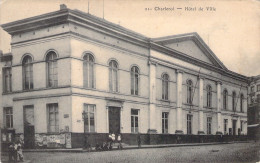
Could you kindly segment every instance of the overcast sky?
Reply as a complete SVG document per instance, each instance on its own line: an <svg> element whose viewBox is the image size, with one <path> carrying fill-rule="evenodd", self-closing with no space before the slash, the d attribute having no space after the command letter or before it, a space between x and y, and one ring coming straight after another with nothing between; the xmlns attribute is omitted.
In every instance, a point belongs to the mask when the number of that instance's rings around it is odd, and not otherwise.
<svg viewBox="0 0 260 163"><path fill-rule="evenodd" d="M149 0L138 1L136 0L109 0L89 0L89 13L102 18L104 9L104 18L109 21L115 23L149 37L159 37L193 32L197 32L229 70L248 76L260 75L260 1L253 0L227 1L205 1ZM88 13L88 0L0 0L0 24L6 23L54 11L59 10L59 5L65 3L69 9L77 9ZM0 47L5 53L10 51L10 37L6 32L0 29ZM175 8L169 11L155 11L155 7L165 8ZM196 7L196 11L185 11L185 7ZM206 11L207 7L214 7L216 11ZM199 11L200 6L204 11ZM150 11L145 10L145 8L150 8Z"/></svg>

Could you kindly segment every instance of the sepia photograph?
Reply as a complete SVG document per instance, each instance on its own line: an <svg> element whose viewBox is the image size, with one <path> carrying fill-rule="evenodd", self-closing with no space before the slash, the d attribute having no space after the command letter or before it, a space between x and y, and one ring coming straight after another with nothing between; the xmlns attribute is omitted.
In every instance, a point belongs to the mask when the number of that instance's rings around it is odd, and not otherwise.
<svg viewBox="0 0 260 163"><path fill-rule="evenodd" d="M0 162L51 163L77 163L86 162L105 163L185 162L235 162L251 163L260 162L260 0L254 0L187 0L183 1L179 0L0 0Z"/></svg>

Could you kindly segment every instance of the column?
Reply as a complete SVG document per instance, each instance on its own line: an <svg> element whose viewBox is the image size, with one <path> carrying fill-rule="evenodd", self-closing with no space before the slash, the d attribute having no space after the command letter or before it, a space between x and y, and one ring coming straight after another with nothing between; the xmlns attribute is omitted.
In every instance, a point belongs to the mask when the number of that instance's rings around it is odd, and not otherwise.
<svg viewBox="0 0 260 163"><path fill-rule="evenodd" d="M219 80L217 83L216 81L217 87L217 130L216 134L218 135L223 133L222 131L223 125L222 121L221 108L221 86L222 84Z"/></svg>
<svg viewBox="0 0 260 163"><path fill-rule="evenodd" d="M177 119L176 123L178 124L176 124L177 128L175 132L177 134L183 134L182 125L182 78L183 72L179 70L176 71L177 75L177 108L176 121Z"/></svg>
<svg viewBox="0 0 260 163"><path fill-rule="evenodd" d="M149 126L148 133L157 133L156 126L157 122L158 124L156 117L156 85L156 66L157 66L155 62L150 61L148 62L149 66L149 101Z"/></svg>
<svg viewBox="0 0 260 163"><path fill-rule="evenodd" d="M200 76L199 77L199 127L198 134L205 134L204 131L204 122L203 124L204 120L203 105L203 94L204 82L204 78Z"/></svg>

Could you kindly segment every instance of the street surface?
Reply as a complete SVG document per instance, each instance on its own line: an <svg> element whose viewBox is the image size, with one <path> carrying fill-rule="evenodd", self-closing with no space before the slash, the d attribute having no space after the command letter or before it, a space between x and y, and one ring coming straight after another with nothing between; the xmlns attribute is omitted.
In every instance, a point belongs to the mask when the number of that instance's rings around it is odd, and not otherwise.
<svg viewBox="0 0 260 163"><path fill-rule="evenodd" d="M251 142L247 143L227 144L217 145L195 146L160 148L139 149L106 151L98 152L71 153L65 152L25 152L24 155L26 161L35 162L43 162L54 163L58 162L62 163L75 162L105 162L109 163L116 162L120 163L123 162L162 162L160 163L167 162L230 162L258 162L260 159L260 143Z"/></svg>

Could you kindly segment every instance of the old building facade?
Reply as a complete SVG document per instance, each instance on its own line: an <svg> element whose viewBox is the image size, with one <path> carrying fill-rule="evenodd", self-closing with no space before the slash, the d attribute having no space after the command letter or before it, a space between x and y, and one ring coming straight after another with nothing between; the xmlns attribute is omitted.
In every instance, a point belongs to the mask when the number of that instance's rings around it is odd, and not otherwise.
<svg viewBox="0 0 260 163"><path fill-rule="evenodd" d="M200 134L212 135L219 134L247 134L247 77L233 72L227 69L203 41L197 33L191 33L152 39L81 11L67 9L63 5L59 11L53 12L38 16L3 24L2 28L12 36L11 53L1 56L2 86L2 118L1 127L15 129L16 133L22 135L26 143L30 144L32 140L38 141L40 135L47 135L65 133L111 133L134 134L138 133L177 134L195 135Z"/></svg>
<svg viewBox="0 0 260 163"><path fill-rule="evenodd" d="M250 83L248 93L249 91L249 98L248 115L248 135L253 138L259 140L260 136L260 75L258 75L250 78Z"/></svg>

